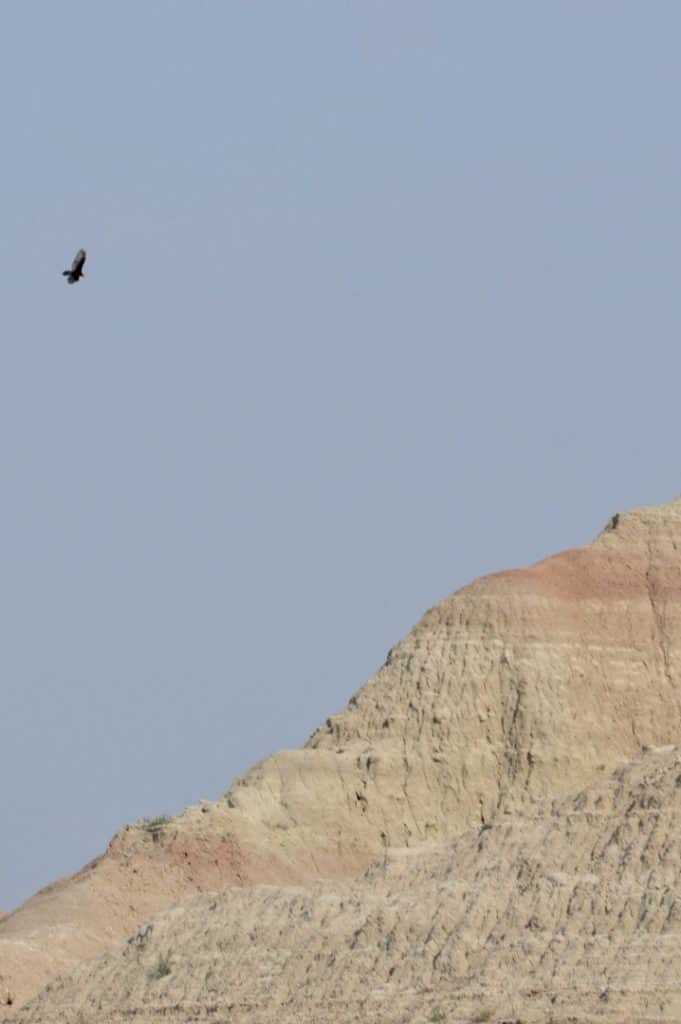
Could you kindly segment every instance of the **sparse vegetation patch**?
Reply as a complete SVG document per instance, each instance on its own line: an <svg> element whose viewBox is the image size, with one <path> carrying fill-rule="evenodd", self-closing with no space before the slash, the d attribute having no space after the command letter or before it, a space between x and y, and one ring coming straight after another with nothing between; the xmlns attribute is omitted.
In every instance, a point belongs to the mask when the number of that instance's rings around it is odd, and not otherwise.
<svg viewBox="0 0 681 1024"><path fill-rule="evenodd" d="M162 815L160 816L143 820L143 825L146 830L152 832L159 830L172 821L171 816Z"/></svg>
<svg viewBox="0 0 681 1024"><path fill-rule="evenodd" d="M152 971L151 976L153 980L158 980L171 974L172 970L172 964L169 953L166 955L160 955L156 964Z"/></svg>

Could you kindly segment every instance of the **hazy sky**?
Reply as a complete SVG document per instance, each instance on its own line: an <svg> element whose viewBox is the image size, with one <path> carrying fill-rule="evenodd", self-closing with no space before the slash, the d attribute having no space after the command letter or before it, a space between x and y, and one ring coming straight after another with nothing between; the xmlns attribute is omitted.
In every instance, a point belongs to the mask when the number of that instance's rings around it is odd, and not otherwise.
<svg viewBox="0 0 681 1024"><path fill-rule="evenodd" d="M0 787L0 906L9 910L37 888L98 854L122 823L221 795L235 776L275 749L299 745L368 678L429 605L483 572L527 563L592 538L616 510L673 499L679 492L681 153L680 4L594 0L491 2L140 0L78 4L4 0L0 7L0 68L3 212L0 245ZM89 254L84 281L70 288L60 275L81 245Z"/></svg>

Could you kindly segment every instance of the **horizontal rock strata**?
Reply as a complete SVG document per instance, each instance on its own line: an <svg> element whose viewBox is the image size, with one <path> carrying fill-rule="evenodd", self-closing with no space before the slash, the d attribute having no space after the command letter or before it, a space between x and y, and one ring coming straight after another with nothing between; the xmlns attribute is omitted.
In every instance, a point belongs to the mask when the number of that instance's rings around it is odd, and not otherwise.
<svg viewBox="0 0 681 1024"><path fill-rule="evenodd" d="M444 841L472 828L497 823L505 812L520 813L536 800L571 794L650 747L677 743L681 734L681 694L678 687L681 649L681 502L615 516L590 547L567 551L529 568L484 577L435 606L390 654L383 668L353 697L345 710L327 720L302 750L280 752L260 763L235 783L222 800L195 806L170 822L132 825L115 836L107 852L77 875L46 889L0 922L0 991L11 990L16 1007L55 975L116 946L152 915L198 892L261 883L292 885L356 876L388 849Z"/></svg>
<svg viewBox="0 0 681 1024"><path fill-rule="evenodd" d="M191 899L151 921L120 950L78 970L71 978L54 985L20 1015L22 1024L111 1024L162 1019L170 1024L211 1019L286 1024L335 1024L338 1020L386 1024L440 1020L604 1021L679 1020L681 1010L681 749L652 751L573 797L536 803L530 813L506 814L453 840L390 852L359 879L317 883L303 887L242 887Z"/></svg>

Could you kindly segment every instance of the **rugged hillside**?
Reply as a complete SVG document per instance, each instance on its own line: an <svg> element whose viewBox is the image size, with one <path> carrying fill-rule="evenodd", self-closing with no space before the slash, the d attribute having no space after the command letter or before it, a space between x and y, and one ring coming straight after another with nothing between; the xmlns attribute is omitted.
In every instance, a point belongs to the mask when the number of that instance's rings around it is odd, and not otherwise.
<svg viewBox="0 0 681 1024"><path fill-rule="evenodd" d="M681 502L616 516L591 546L562 553L533 567L482 578L436 606L389 655L386 664L350 702L313 735L304 749L275 754L237 781L222 801L193 807L171 822L131 826L115 836L107 853L75 876L46 889L0 923L0 992L9 988L16 1006L57 973L120 943L148 917L194 892L264 882L289 885L356 875L388 848L456 837L468 828L496 822L501 812L518 811L537 798L570 794L639 753L644 745L675 744L681 735L681 703L678 686L681 643Z"/></svg>
<svg viewBox="0 0 681 1024"><path fill-rule="evenodd" d="M532 1021L661 1021L681 1018L681 749L669 748L649 753L573 797L537 803L529 814L502 815L493 826L482 826L454 840L391 852L360 879L298 887L237 888L192 899L156 918L119 950L77 970L70 979L57 983L21 1015L22 1024L122 1024L127 1021L247 1020L253 1024L333 1024L339 1021L384 1023L497 1019Z"/></svg>

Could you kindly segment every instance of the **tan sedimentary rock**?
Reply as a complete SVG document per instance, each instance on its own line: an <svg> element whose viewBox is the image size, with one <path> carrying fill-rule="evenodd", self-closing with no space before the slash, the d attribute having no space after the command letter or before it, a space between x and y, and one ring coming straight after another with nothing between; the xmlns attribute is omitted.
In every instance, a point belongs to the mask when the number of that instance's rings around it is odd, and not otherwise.
<svg viewBox="0 0 681 1024"><path fill-rule="evenodd" d="M370 1024L495 1019L531 1021L670 1021L681 1017L681 749L668 748L646 753L576 796L538 802L523 813L507 814L456 839L390 851L360 878L294 887L253 886L193 898L155 918L120 950L79 968L72 977L56 984L21 1015L21 1024L119 1024L164 1018L169 1024L210 1019L285 1024L335 1024L339 1021Z"/></svg>
<svg viewBox="0 0 681 1024"><path fill-rule="evenodd" d="M56 973L119 943L149 916L195 892L260 882L292 884L357 875L389 847L413 846L454 837L473 827L496 822L503 811L519 812L535 799L570 794L639 753L645 745L675 744L681 735L681 502L616 516L591 546L564 552L533 567L482 578L434 607L390 654L384 667L298 751L284 751L262 762L235 783L223 801L195 806L155 831L139 824L117 834L106 854L76 876L45 890L0 923L0 984L14 989L20 1003Z"/></svg>

